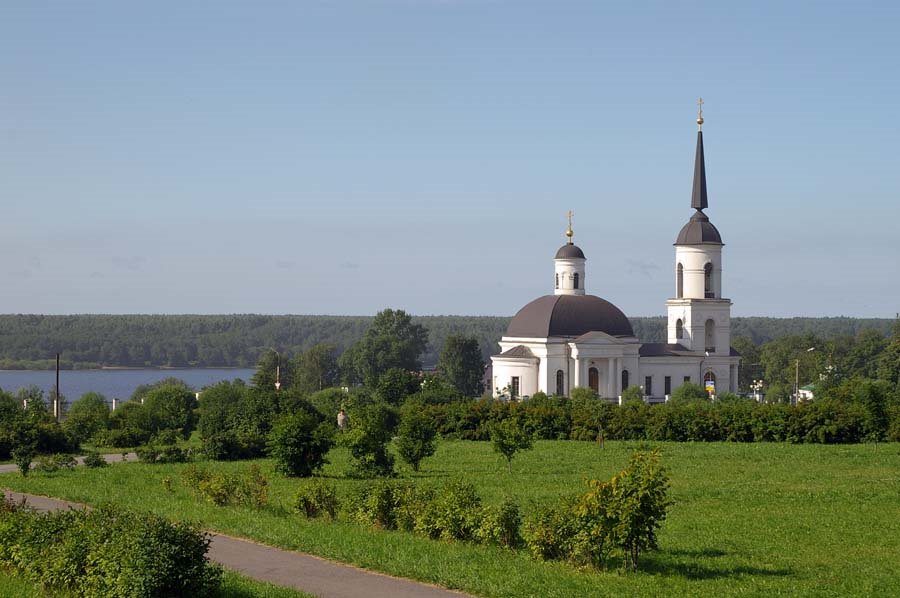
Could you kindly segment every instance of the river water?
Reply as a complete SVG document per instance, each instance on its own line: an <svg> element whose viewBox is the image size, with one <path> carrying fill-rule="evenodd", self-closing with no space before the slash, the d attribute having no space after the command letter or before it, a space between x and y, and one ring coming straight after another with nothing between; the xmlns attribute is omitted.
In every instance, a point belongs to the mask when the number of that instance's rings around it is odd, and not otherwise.
<svg viewBox="0 0 900 598"><path fill-rule="evenodd" d="M181 379L196 390L223 380L232 380L238 378L248 381L254 373L254 369L207 368L197 369L164 369L86 370L64 370L60 372L60 391L69 403L86 393L92 391L101 393L110 401L114 398L127 400L139 385L154 383L169 377ZM55 371L6 370L0 372L0 389L13 393L20 388L32 385L36 385L44 391L45 397L49 397L55 384Z"/></svg>

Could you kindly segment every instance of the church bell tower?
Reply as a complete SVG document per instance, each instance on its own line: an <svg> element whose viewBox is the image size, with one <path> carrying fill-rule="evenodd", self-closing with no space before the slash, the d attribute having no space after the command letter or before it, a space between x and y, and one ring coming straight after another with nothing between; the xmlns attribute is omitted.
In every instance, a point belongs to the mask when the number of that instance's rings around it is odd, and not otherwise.
<svg viewBox="0 0 900 598"><path fill-rule="evenodd" d="M668 323L668 344L679 344L692 351L704 351L711 356L730 356L730 316L731 300L722 297L722 236L703 211L708 207L702 127L704 121L702 114L702 99L699 99L698 130L691 206L695 212L681 230L675 243L675 296L667 301Z"/></svg>

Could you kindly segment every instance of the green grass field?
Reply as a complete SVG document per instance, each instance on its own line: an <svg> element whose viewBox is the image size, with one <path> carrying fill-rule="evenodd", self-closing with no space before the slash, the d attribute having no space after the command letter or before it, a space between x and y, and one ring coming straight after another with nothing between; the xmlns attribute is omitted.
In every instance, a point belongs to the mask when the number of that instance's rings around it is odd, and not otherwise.
<svg viewBox="0 0 900 598"><path fill-rule="evenodd" d="M311 595L255 581L241 576L231 571L226 571L218 598L312 598ZM0 569L0 598L44 598L49 595L38 586L20 577ZM66 596L66 594L53 593L52 596Z"/></svg>
<svg viewBox="0 0 900 598"><path fill-rule="evenodd" d="M200 502L179 482L182 465L151 466L137 463L121 464L98 470L83 469L21 478L17 473L0 477L0 486L95 504L108 501L199 522L207 528L340 560L382 572L414 578L486 596L648 596L695 595L711 596L782 595L833 596L862 595L900 596L900 444L868 446L697 443L653 443L662 449L664 463L669 469L675 503L660 534L660 550L644 557L638 573L580 571L566 564L534 561L525 551L515 552L493 547L433 541L407 533L374 531L349 522L308 521L288 511L300 482L275 475L269 461L258 461L269 478L273 506L261 511L234 507L222 508ZM585 478L605 479L624 466L637 443L609 442L604 449L593 443L542 440L529 452L516 457L510 473L488 443L444 442L418 475L404 469L402 476L437 483L459 476L475 483L486 503L496 503L506 496L516 497L526 513L539 505L582 490ZM348 467L346 451L335 448L323 473L344 490L362 482L343 477ZM198 466L237 471L247 468L245 463L202 463ZM172 492L164 489L162 479L172 480Z"/></svg>

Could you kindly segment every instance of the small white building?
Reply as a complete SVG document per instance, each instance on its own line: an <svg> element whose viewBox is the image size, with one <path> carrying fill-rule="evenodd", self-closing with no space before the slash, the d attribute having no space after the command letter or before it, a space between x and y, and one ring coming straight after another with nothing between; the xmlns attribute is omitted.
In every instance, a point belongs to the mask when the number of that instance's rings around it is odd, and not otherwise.
<svg viewBox="0 0 900 598"><path fill-rule="evenodd" d="M597 296L586 294L586 256L573 242L571 219L566 234L568 241L557 252L554 259L553 294L542 296L525 305L513 318L500 342L501 354L492 356L493 396L526 397L540 391L552 395L569 396L572 388L590 387L606 399L617 400L624 389L632 385L640 385L647 400L662 401L684 382L695 382L715 392L737 392L740 357L730 346L730 299L722 297L722 238L703 210L708 207L702 131L698 131L691 207L696 210L675 241L674 296L666 301L668 316L668 343L642 343L635 337L629 320L617 306ZM702 113L698 118L698 125L702 125Z"/></svg>

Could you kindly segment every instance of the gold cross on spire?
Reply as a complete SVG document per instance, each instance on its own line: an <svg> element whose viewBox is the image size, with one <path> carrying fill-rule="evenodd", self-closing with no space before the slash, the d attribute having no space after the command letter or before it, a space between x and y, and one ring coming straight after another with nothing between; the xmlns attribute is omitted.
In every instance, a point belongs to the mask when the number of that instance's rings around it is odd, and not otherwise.
<svg viewBox="0 0 900 598"><path fill-rule="evenodd" d="M698 109L698 116L697 118L698 130L702 130L702 126L704 122L702 110L702 106L704 102L701 96L697 101Z"/></svg>
<svg viewBox="0 0 900 598"><path fill-rule="evenodd" d="M568 238L568 241L571 245L572 239L574 233L572 227L572 219L575 213L571 210L567 211L568 223L568 228L565 233Z"/></svg>

